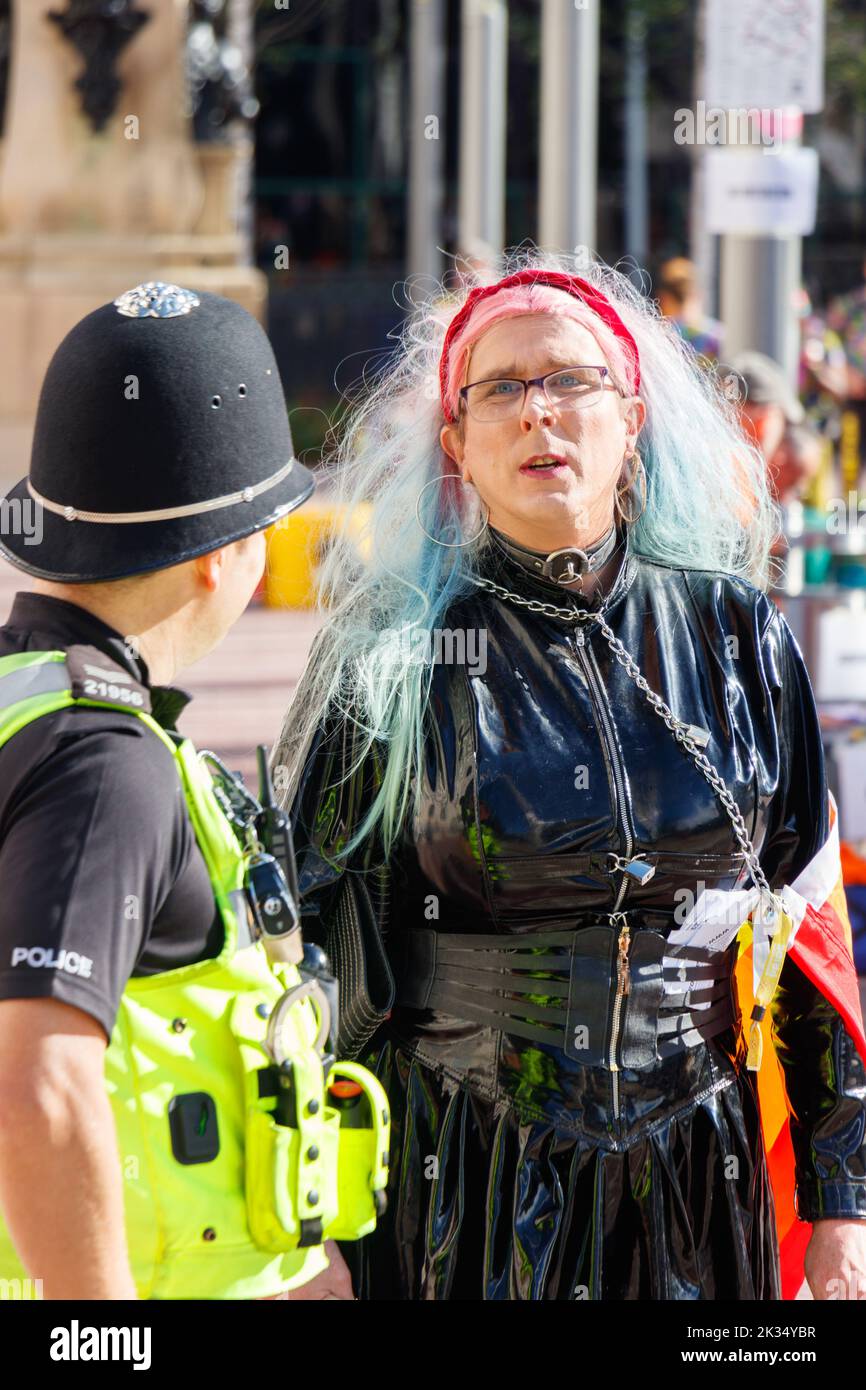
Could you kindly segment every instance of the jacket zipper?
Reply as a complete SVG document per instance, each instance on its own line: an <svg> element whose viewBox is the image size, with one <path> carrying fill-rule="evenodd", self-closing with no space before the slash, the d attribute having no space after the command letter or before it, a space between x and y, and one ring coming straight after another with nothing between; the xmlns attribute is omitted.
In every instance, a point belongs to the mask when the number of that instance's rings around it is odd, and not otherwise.
<svg viewBox="0 0 866 1390"><path fill-rule="evenodd" d="M624 772L612 725L605 701L603 686L591 647L586 643L584 629L578 626L574 634L575 650L593 695L613 771L617 802L617 816L625 843L624 858L631 859L635 842L628 815ZM629 959L630 933L627 920L620 910L625 899L629 884L629 876L621 870L621 881L610 916L612 923L618 918L622 919L617 944L617 986L614 999L609 1052L609 1068L612 1074L613 1106L614 1119L620 1118L618 1067L616 1053L619 1037L623 1000L630 990Z"/></svg>
<svg viewBox="0 0 866 1390"><path fill-rule="evenodd" d="M623 1015L623 1000L631 989L631 971L628 965L628 948L632 944L626 913L617 913L623 921L616 944L616 993L613 998L613 1019L610 1025L610 1054L608 1063L610 1070L610 1082L613 1088L613 1111L614 1119L620 1119L620 1069L616 1059L616 1049L620 1036L621 1015Z"/></svg>
<svg viewBox="0 0 866 1390"><path fill-rule="evenodd" d="M628 953L630 942L630 932L628 922L624 914L616 914L623 918L617 942L617 986L614 1001L610 1043L609 1068L612 1074L613 1109L615 1119L620 1118L618 1068L616 1060L616 1050L619 1034L623 1001L630 991L630 967Z"/></svg>

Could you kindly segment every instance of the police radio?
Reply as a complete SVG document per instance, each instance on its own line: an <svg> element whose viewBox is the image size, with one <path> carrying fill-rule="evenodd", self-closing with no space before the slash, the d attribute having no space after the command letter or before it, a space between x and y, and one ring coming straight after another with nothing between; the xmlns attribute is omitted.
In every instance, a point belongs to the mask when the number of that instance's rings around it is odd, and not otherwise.
<svg viewBox="0 0 866 1390"><path fill-rule="evenodd" d="M276 804L265 744L256 747L259 781L259 800L261 809L256 817L256 830L259 838L269 854L273 856L282 868L293 901L297 903L299 897L295 857L289 815Z"/></svg>
<svg viewBox="0 0 866 1390"><path fill-rule="evenodd" d="M269 956L275 962L299 964L304 957L297 903L297 879L289 816L276 805L267 762L267 748L263 745L257 749L261 800L254 797L246 787L240 774L232 772L214 752L202 749L198 757L209 766L215 796L240 841L247 848L245 890L253 925Z"/></svg>
<svg viewBox="0 0 866 1390"><path fill-rule="evenodd" d="M258 745L257 752L259 795L256 812L248 827L248 837L252 850L247 862L247 892L254 921L269 957L276 962L299 964L303 958L300 918L297 907L297 880L289 816L276 805L265 745Z"/></svg>
<svg viewBox="0 0 866 1390"><path fill-rule="evenodd" d="M263 850L254 850L247 861L247 894L255 924L269 957L277 962L298 964L303 957L303 946L300 929L300 919L281 867L273 855Z"/></svg>

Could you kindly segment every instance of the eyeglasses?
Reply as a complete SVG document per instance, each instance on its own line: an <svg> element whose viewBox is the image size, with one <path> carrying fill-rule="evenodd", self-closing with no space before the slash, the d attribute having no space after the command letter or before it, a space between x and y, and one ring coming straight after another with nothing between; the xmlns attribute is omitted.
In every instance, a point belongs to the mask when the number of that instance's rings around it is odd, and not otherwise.
<svg viewBox="0 0 866 1390"><path fill-rule="evenodd" d="M604 390L611 389L623 394L613 382L605 380L611 374L606 366L573 366L556 370L540 377L529 379L494 378L468 384L460 389L459 393L472 417L481 422L492 422L516 416L522 412L528 386L537 386L541 388L549 404L560 409L577 409L593 405L599 401Z"/></svg>

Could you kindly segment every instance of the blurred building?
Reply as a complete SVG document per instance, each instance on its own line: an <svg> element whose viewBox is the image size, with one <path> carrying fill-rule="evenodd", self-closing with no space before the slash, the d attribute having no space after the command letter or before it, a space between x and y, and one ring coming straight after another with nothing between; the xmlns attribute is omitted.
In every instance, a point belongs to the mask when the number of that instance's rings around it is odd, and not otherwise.
<svg viewBox="0 0 866 1390"><path fill-rule="evenodd" d="M300 448L317 445L342 390L360 374L365 361L389 350L388 333L401 319L400 287L407 275L411 0L111 0L0 0L0 238L5 244L5 284L33 282L32 238L48 231L76 236L79 249L91 232L118 231L141 274L196 264L215 284L219 267L260 271L269 289L269 325L282 366ZM690 254L694 224L696 151L675 141L676 114L700 96L697 35L702 6L691 0L613 0L600 7L597 231L593 250L613 264L629 251L630 161L636 117L646 152L645 250L640 258L652 270L666 258ZM827 0L826 104L820 115L806 117L803 141L819 150L821 168L818 228L804 243L804 279L816 309L860 282L866 227L866 70L853 59L866 39L863 0ZM541 19L544 0L507 0L505 245L538 238ZM447 255L457 248L462 0L438 0L442 15L443 81L438 137L441 142L443 201L438 244ZM189 238L175 257L139 255L134 241L140 232ZM7 305L3 321L15 344L15 364L33 348ZM138 144L124 140L123 119L147 110ZM108 104L98 130L82 107L89 86L91 102ZM97 62L83 57L99 24L115 35L96 44ZM37 260L55 274L61 262L42 239ZM37 51L20 43L24 27L40 37ZM718 318L719 303L709 282L706 313ZM13 396L26 414L30 396L16 383ZM171 53L154 36L172 29ZM59 337L62 313L45 330ZM93 264L112 266L100 252Z"/></svg>
<svg viewBox="0 0 866 1390"><path fill-rule="evenodd" d="M189 7L174 0L63 0L0 0L0 89L3 125L0 145L0 467L5 480L26 472L30 436L42 377L57 344L83 315L144 280L163 280L226 294L263 318L267 281L250 263L243 208L248 203L252 145L247 125L257 109L246 66L243 39L252 22L247 0L198 0Z"/></svg>
<svg viewBox="0 0 866 1390"><path fill-rule="evenodd" d="M264 3L256 9L255 82L261 108L256 127L255 202L255 257L271 283L269 323L298 401L332 409L338 392L359 375L364 359L388 349L387 331L400 319L393 295L406 275L409 134L409 29L412 0L299 0L283 13ZM696 32L700 8L693 0L619 0L601 7L597 251L602 258L615 264L626 251L626 179L627 101L634 75L627 40L630 15L644 22L642 62L647 160L647 260L651 271L666 257L688 254L693 217L695 150L674 142L675 114L698 95ZM866 76L849 59L866 37L866 16L860 0L828 0L826 107L806 120L803 141L818 148L821 160L818 230L804 243L804 278L816 307L859 282L866 235ZM506 245L538 237L541 17L542 0L511 0L508 5L507 138L505 209ZM461 0L443 0L445 110L440 113L444 200L440 247L455 251L458 189L458 139ZM295 425L312 442L322 429L312 414ZM717 317L719 306L710 284L706 312ZM288 266L277 270L277 247L287 247Z"/></svg>

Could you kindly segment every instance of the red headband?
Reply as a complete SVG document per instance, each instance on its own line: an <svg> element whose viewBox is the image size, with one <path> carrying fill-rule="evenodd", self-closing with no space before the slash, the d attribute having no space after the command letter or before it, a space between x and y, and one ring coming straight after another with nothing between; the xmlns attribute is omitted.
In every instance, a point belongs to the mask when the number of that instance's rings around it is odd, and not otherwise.
<svg viewBox="0 0 866 1390"><path fill-rule="evenodd" d="M440 361L439 373L441 401L446 419L451 420L447 403L449 353L455 337L463 329L478 303L482 300L505 289L524 284L540 283L566 292L583 301L626 346L633 360L633 387L636 394L640 387L640 371L639 354L635 340L610 302L600 290L584 279L559 272L536 269L525 269L506 277L493 285L477 287L470 292L463 306L451 322L445 336Z"/></svg>

